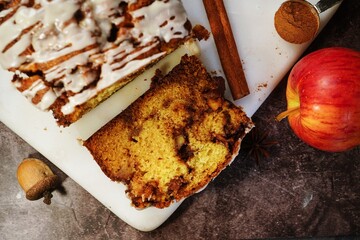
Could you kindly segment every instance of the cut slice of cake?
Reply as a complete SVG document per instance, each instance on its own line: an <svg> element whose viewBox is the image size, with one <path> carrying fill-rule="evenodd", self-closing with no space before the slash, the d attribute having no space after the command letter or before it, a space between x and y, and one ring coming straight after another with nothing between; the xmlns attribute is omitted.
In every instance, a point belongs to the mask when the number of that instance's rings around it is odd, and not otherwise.
<svg viewBox="0 0 360 240"><path fill-rule="evenodd" d="M44 1L10 0L0 2L0 64L3 68L16 73L13 79L14 85L34 104L42 110L51 110L59 125L67 126L78 120L83 114L97 106L101 102L172 51L191 38L191 26L184 8L180 0L145 0L141 1L127 0L62 0Z"/></svg>
<svg viewBox="0 0 360 240"><path fill-rule="evenodd" d="M235 157L238 153L242 139L253 126L252 122L241 109L223 97L224 91L224 79L216 77L212 78L208 73L197 57L185 55L179 64L165 77L158 73L154 78L150 89L121 113L86 140L83 144L90 152L105 174L112 180L125 183L128 187L127 192L134 206L141 209L150 206L162 208L191 195L203 188L223 170Z"/></svg>

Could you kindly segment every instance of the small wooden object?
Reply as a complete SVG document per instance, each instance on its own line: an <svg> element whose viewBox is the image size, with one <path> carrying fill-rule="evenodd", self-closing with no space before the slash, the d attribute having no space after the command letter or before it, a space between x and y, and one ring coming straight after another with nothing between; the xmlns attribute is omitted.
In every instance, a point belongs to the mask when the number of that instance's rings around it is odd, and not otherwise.
<svg viewBox="0 0 360 240"><path fill-rule="evenodd" d="M240 58L227 14L224 4L222 0L203 0L204 5L218 52L222 67L224 71L226 77L234 100L239 99L249 94L249 90L243 70Z"/></svg>

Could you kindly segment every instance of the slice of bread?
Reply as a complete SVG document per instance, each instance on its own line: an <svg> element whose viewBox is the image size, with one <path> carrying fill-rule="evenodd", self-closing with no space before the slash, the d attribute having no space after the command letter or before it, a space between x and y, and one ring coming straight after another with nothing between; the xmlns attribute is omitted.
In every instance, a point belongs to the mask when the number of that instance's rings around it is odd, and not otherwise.
<svg viewBox="0 0 360 240"><path fill-rule="evenodd" d="M0 38L0 64L3 68L15 73L13 83L22 94L41 110L52 112L59 126L67 126L73 123L135 78L191 38L191 25L181 1L177 0L159 1L161 0L123 1L106 0L98 1L85 0L24 1L11 0L0 3L0 36L7 36Z"/></svg>
<svg viewBox="0 0 360 240"><path fill-rule="evenodd" d="M237 156L240 146L241 140L254 125L241 109L223 98L224 88L224 80L218 77L212 78L208 73L197 57L184 55L180 64L164 77L159 72L154 78L150 89L121 113L84 142L84 146L88 149L103 171L110 179L124 183L128 186L127 193L134 206L141 209L150 206L161 208L167 207L174 201L178 201L195 193L203 188L225 168Z"/></svg>

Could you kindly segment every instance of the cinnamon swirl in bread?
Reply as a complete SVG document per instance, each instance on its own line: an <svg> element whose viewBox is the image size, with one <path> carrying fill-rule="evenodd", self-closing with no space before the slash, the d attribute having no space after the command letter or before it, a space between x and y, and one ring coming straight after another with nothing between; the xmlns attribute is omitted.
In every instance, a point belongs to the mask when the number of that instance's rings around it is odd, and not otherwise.
<svg viewBox="0 0 360 240"><path fill-rule="evenodd" d="M88 149L105 174L112 180L125 183L128 187L127 192L134 206L141 209L150 206L161 208L167 207L174 201L178 201L193 194L203 188L214 178L232 161L239 151L241 140L244 136L254 125L241 109L223 98L224 84L223 78L211 78L197 57L185 55L179 64L166 76L156 75L149 90L111 121L84 142L84 146Z"/></svg>
<svg viewBox="0 0 360 240"><path fill-rule="evenodd" d="M156 62L174 50L190 38L191 25L180 0L56 0L10 0L0 2L0 65L5 69L15 72L13 83L29 100L42 110L51 110L59 125L67 126L79 119L84 113L93 108Z"/></svg>

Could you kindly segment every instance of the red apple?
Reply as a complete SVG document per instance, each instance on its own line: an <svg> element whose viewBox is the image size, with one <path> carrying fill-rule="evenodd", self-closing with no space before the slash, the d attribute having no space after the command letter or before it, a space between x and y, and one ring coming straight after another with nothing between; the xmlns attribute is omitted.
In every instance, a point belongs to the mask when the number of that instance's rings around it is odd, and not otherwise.
<svg viewBox="0 0 360 240"><path fill-rule="evenodd" d="M318 50L309 54L296 63L289 75L286 92L287 104L288 110L277 116L278 121L288 116L289 124L296 135L302 140L308 144L318 149L331 152L339 152L347 150L360 145L360 52L345 48L338 48L332 47Z"/></svg>

